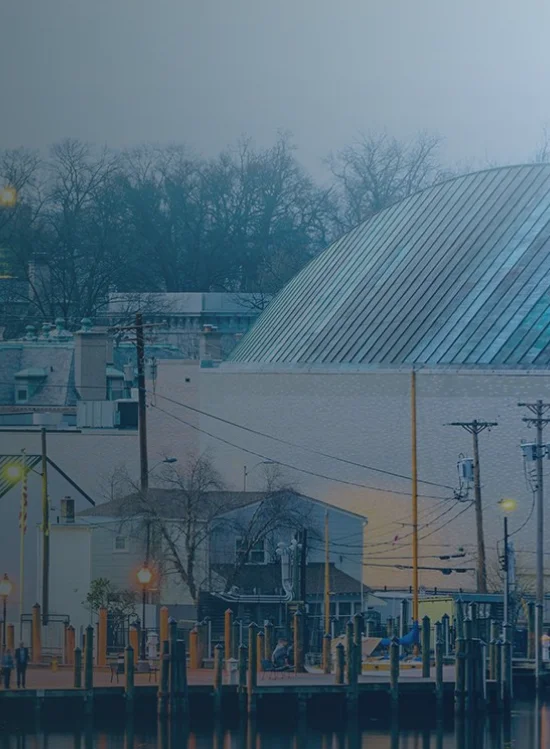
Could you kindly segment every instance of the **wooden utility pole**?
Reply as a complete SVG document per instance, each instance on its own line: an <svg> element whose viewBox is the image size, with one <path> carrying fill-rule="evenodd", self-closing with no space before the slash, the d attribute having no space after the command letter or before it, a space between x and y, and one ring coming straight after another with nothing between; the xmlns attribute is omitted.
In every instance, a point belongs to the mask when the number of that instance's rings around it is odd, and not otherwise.
<svg viewBox="0 0 550 749"><path fill-rule="evenodd" d="M449 425L463 428L473 436L473 462L474 484L474 499L476 519L477 551L477 573L476 571L477 591L480 593L487 593L486 558L483 525L483 513L481 491L479 449L479 443L478 438L480 433L487 429L497 426L498 422L490 422L474 420L470 422L454 422Z"/></svg>
<svg viewBox="0 0 550 749"><path fill-rule="evenodd" d="M28 489L28 483L25 450L22 450L23 460L23 471L21 489L21 501L19 518L20 540L20 560L19 583L19 610L20 616L19 635L19 639L23 640L23 625L24 603L24 557L25 538L27 527Z"/></svg>
<svg viewBox="0 0 550 749"><path fill-rule="evenodd" d="M42 487L42 617L43 625L48 625L49 601L49 582L50 548L49 511L48 483L47 470L48 463L47 453L46 428L41 428L41 465Z"/></svg>
<svg viewBox="0 0 550 749"><path fill-rule="evenodd" d="M524 417L523 421L536 427L536 451L535 455L536 465L536 492L535 496L536 506L536 603L535 630L535 672L537 693L543 687L542 662L542 619L544 612L545 593L544 588L544 515L543 466L543 460L548 451L543 442L543 430L550 420L544 416L550 408L550 404L538 399L535 403L519 403L518 406L527 408L532 413L532 417Z"/></svg>
<svg viewBox="0 0 550 749"><path fill-rule="evenodd" d="M329 515L327 510L325 513L325 564L324 587L324 634L330 634L330 558L329 535Z"/></svg>
<svg viewBox="0 0 550 749"><path fill-rule="evenodd" d="M412 468L412 541L413 563L413 622L418 622L419 610L419 585L418 562L418 486L417 459L417 426L416 403L416 373L413 367L411 375L411 446L412 452L411 456Z"/></svg>

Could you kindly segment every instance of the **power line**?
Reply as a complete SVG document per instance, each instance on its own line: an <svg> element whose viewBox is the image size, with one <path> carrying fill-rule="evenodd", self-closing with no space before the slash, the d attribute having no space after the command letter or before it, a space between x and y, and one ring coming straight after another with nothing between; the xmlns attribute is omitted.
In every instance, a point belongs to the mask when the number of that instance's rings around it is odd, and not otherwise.
<svg viewBox="0 0 550 749"><path fill-rule="evenodd" d="M412 476L401 474L354 461L329 454L319 450L287 440L283 438L277 437L243 425L183 403L167 396L156 393L156 396L171 403L234 427L241 429L252 434L273 440L289 446L304 450L325 458L335 460L356 467L358 467L394 477L404 479L410 481ZM419 482L431 486L453 490L451 486L426 480L419 479Z"/></svg>
<svg viewBox="0 0 550 749"><path fill-rule="evenodd" d="M396 495L401 495L409 497L411 493L368 485L343 479L336 478L287 463L280 460L274 460L268 456L253 450L238 445L226 439L214 434L191 423L174 414L167 411L156 405L152 407L158 410L183 424L212 438L246 453L251 454L266 461L280 465L305 474L333 482ZM441 497L432 497L429 495L421 495L426 497L441 500Z"/></svg>

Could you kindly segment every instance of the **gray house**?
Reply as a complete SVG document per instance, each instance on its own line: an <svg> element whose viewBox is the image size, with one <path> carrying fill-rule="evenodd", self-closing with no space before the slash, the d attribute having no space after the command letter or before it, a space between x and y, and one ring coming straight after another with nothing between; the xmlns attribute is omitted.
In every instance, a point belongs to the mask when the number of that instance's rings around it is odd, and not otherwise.
<svg viewBox="0 0 550 749"><path fill-rule="evenodd" d="M200 538L194 559L195 579L199 594L209 595L227 609L227 597L237 600L241 590L246 597L253 591L277 596L277 579L281 595L291 601L300 598L299 585L285 592L283 551L290 549L298 533L304 541L300 564L305 564L308 570L305 580L306 594L308 584L316 601L310 600L317 610L321 605L319 594L323 584L325 514L328 518L330 545L331 579L347 597L341 613L348 615L361 600L362 542L366 518L290 491L269 492L207 492L199 498L200 514L193 526L195 535ZM56 611L69 614L72 620L83 622L89 619L89 612L82 609L82 602L92 581L100 577L107 577L119 588L139 590L136 574L145 557L145 538L139 514L133 514L130 523L128 508L133 502L133 494L78 513L74 522L54 524L55 546L51 570L52 601ZM177 618L193 620L197 615L197 596L192 596L174 565L175 552L185 563L186 543L184 529L186 504L178 490L150 489L154 505L166 528L175 528L171 538L178 548L160 550L159 572L146 597L150 605L167 605ZM339 599L331 599L332 615L338 616ZM78 558L78 565L67 567L66 558ZM78 567L78 585L68 583L75 575Z"/></svg>

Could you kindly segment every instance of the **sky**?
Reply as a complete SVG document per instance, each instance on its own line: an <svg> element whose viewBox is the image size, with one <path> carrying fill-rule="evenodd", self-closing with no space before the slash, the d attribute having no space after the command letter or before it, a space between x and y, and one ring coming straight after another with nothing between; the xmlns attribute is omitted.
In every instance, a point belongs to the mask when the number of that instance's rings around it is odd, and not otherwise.
<svg viewBox="0 0 550 749"><path fill-rule="evenodd" d="M437 133L445 139L444 158L450 164L485 166L489 163L517 163L530 158L550 120L550 4L545 0L332 0L92 0L0 0L0 148L23 146L42 149L66 136L117 148L145 142L184 143L208 157L247 134L260 148L273 142L279 129L292 132L301 162L312 172L321 174L323 157L354 141L359 132L386 131L400 138L410 138L418 129Z"/></svg>

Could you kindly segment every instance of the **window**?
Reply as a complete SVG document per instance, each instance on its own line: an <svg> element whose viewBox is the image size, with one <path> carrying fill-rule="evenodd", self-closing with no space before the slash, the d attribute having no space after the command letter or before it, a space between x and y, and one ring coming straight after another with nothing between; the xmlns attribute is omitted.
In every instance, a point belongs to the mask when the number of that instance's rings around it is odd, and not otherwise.
<svg viewBox="0 0 550 749"><path fill-rule="evenodd" d="M266 564L265 543L263 539L257 542L249 549L245 564ZM236 541L236 553L238 561L241 561L242 555L246 554L248 544L245 539L238 538Z"/></svg>
<svg viewBox="0 0 550 749"><path fill-rule="evenodd" d="M351 603L347 602L340 602L339 605L339 618L350 618L352 613L351 608Z"/></svg>
<svg viewBox="0 0 550 749"><path fill-rule="evenodd" d="M127 536L117 535L114 540L114 552L128 552Z"/></svg>
<svg viewBox="0 0 550 749"><path fill-rule="evenodd" d="M16 400L18 403L22 403L27 402L28 398L28 390L25 388L18 388L16 392Z"/></svg>

